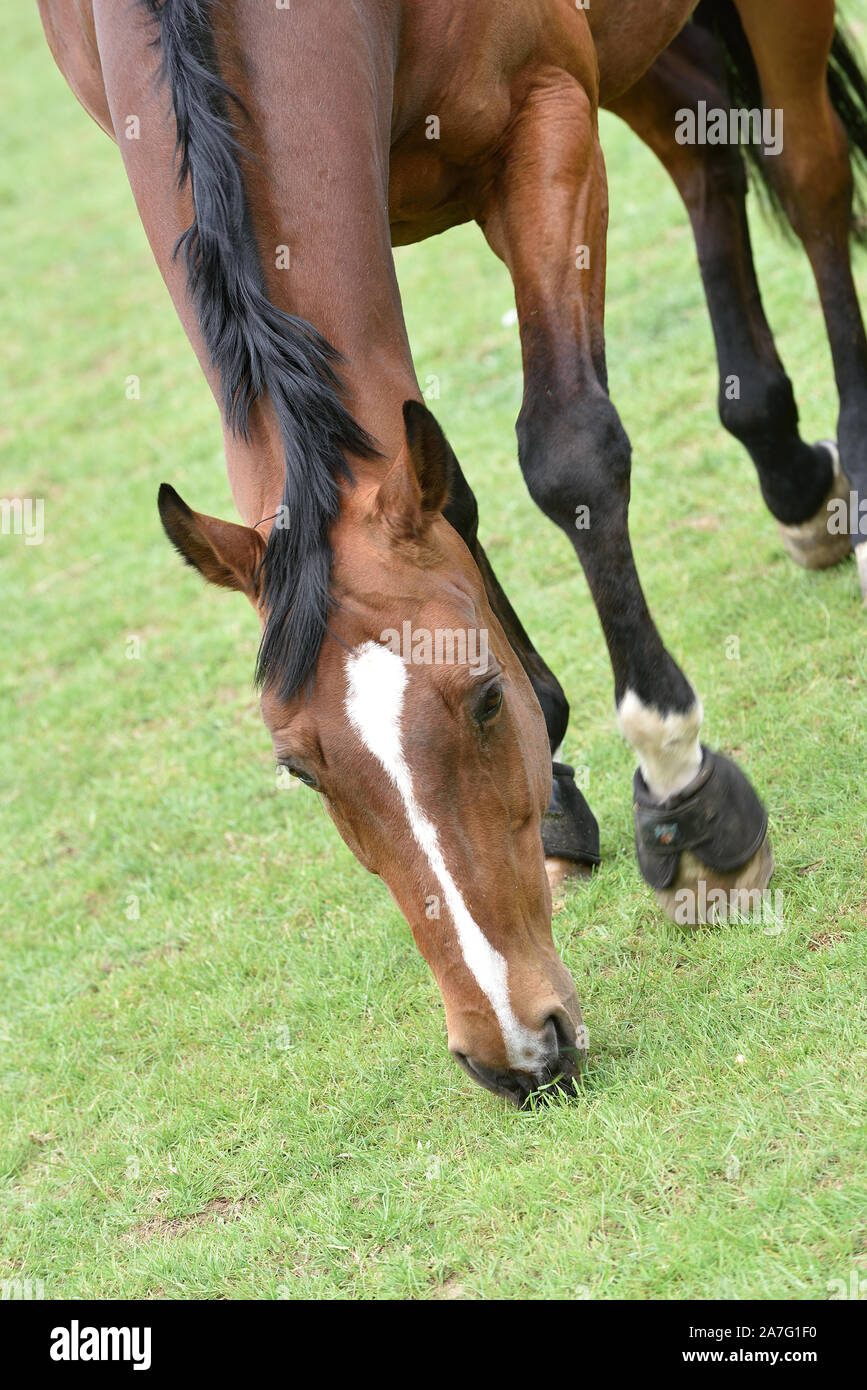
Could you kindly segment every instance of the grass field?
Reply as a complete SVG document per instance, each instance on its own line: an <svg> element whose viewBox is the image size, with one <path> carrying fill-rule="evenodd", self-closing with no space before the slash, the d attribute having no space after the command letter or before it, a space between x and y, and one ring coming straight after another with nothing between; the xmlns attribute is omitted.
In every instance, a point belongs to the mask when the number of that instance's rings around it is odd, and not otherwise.
<svg viewBox="0 0 867 1390"><path fill-rule="evenodd" d="M490 558L573 703L565 755L588 770L588 796L601 824L604 867L555 917L555 937L585 1005L592 1051L577 1101L520 1114L475 1088L447 1056L441 997L388 893L355 862L310 793L279 790L250 682L258 633L245 600L209 589L170 552L156 515L156 487L168 479L199 509L232 518L216 411L148 252L116 150L77 106L47 52L33 5L8 15L0 64L5 158L0 162L2 495L45 498L45 544L0 536L2 615L0 837L0 1279L42 1280L45 1297L222 1298L827 1298L830 1280L867 1276L867 814L865 808L866 623L853 566L815 576L796 570L783 554L746 457L718 426L712 345L689 232L676 197L648 153L610 118L603 126L612 186L608 338L612 393L634 442L633 534L643 581L665 637L705 699L707 741L737 755L768 803L785 918L779 933L746 923L689 932L666 922L640 879L631 846L631 755L614 728L609 666L594 611L568 542L533 509L518 473L513 429L522 383L508 280L471 229L399 253L398 265L420 379L440 377L439 415L478 492ZM823 325L805 258L759 224L755 230L766 303L797 390L807 438L832 433L837 409ZM140 378L140 400L126 399L129 376Z"/></svg>

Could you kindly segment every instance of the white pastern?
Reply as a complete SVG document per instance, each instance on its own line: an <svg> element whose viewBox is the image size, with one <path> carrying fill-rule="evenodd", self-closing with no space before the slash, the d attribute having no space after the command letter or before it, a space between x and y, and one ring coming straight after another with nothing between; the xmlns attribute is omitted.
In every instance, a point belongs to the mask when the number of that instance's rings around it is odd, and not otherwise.
<svg viewBox="0 0 867 1390"><path fill-rule="evenodd" d="M379 761L401 798L411 830L441 888L454 925L465 964L490 1003L500 1025L510 1066L533 1072L542 1066L545 1049L539 1037L519 1022L511 1006L508 982L507 960L489 943L470 913L446 865L436 829L415 798L412 776L403 752L401 722L404 694L408 679L408 669L400 657L385 647L369 641L346 657L348 688L345 708L352 725L371 754Z"/></svg>
<svg viewBox="0 0 867 1390"><path fill-rule="evenodd" d="M703 709L698 699L688 712L662 714L657 708L644 704L633 690L628 690L618 709L618 724L623 735L637 753L642 773L651 793L661 802L681 791L697 776L701 768L702 756L699 738L703 717Z"/></svg>

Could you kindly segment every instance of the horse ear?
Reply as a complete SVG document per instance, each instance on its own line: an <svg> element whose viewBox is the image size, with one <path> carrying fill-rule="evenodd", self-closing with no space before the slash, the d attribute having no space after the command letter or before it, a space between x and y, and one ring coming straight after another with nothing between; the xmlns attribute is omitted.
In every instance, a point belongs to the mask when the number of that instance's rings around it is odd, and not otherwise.
<svg viewBox="0 0 867 1390"><path fill-rule="evenodd" d="M259 594L259 574L266 543L256 530L192 511L170 484L163 483L160 488L158 498L159 513L167 536L185 561L200 572L206 580L219 586L243 592L255 603Z"/></svg>
<svg viewBox="0 0 867 1390"><path fill-rule="evenodd" d="M433 414L421 402L409 400L402 406L407 443L381 485L377 495L376 509L394 534L401 539L417 538L443 508L449 497L455 455Z"/></svg>
<svg viewBox="0 0 867 1390"><path fill-rule="evenodd" d="M448 500L455 456L435 416L420 401L408 400L402 407L408 447L421 493L422 512L439 512Z"/></svg>

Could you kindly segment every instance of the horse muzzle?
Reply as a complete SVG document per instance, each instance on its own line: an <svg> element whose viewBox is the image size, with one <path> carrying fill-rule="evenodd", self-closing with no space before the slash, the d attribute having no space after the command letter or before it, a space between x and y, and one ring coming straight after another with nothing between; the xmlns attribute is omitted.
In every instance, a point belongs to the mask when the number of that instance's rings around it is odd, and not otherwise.
<svg viewBox="0 0 867 1390"><path fill-rule="evenodd" d="M582 1025L577 1036L571 1023L565 1024L560 1017L551 1017L544 1027L544 1055L538 1068L531 1072L520 1069L495 1069L457 1050L452 1050L452 1054L461 1066L474 1081L486 1089L508 1100L519 1108L526 1107L532 1097L540 1098L557 1094L576 1095L581 1068L585 1055Z"/></svg>

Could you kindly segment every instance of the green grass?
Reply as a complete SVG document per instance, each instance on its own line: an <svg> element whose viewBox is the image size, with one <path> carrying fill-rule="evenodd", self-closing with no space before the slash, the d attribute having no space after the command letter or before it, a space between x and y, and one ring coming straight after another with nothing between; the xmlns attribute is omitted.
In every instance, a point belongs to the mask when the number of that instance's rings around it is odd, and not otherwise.
<svg viewBox="0 0 867 1390"><path fill-rule="evenodd" d="M147 249L117 152L76 105L44 46L33 6L18 6L6 25L1 63L5 157L0 167L3 494L46 498L46 543L0 540L3 615L0 1059L0 1277L43 1279L47 1297L826 1297L828 1281L867 1267L865 706L867 649L854 569L808 576L784 558L745 455L717 426L712 346L689 233L676 196L648 153L609 118L603 123L613 190L608 332L612 392L635 444L633 527L640 570L661 629L705 699L707 740L737 754L768 803L786 919L779 936L747 923L689 933L664 921L639 877L631 846L631 755L614 730L610 673L595 614L568 543L530 505L517 469L513 428L522 390L516 330L500 322L513 301L505 274L470 228L398 255L419 378L441 377L439 414L478 492L491 560L573 703L566 755L586 768L605 855L603 869L555 918L555 936L585 1004L592 1049L582 1097L536 1114L516 1113L472 1085L446 1056L441 998L385 889L357 865L309 793L279 791L250 684L258 633L245 601L207 588L170 553L158 523L154 494L165 478L202 510L232 517L215 409ZM765 299L797 389L808 438L832 432L837 409L822 323L805 258L756 227ZM128 375L140 376L141 400L125 399ZM128 637L140 638L141 659L127 659ZM740 638L740 661L725 656L731 635Z"/></svg>

